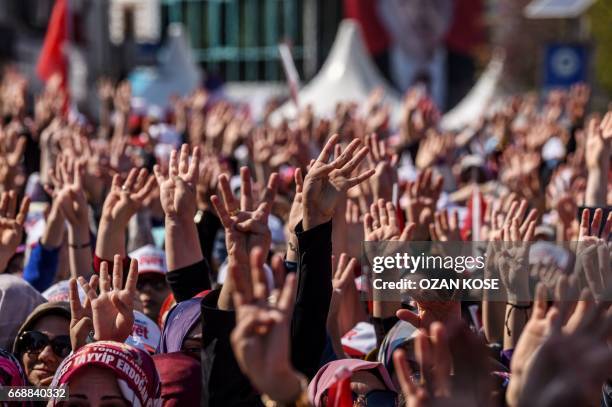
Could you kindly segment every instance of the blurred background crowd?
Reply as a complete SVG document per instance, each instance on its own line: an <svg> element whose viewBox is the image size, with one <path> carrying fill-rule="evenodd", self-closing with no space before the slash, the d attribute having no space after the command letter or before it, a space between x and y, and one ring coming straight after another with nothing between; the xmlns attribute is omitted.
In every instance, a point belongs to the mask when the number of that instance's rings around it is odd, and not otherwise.
<svg viewBox="0 0 612 407"><path fill-rule="evenodd" d="M230 0L226 1L136 0L0 0L0 386L69 387L71 398L51 405L354 406L612 406L612 310L610 233L612 229L610 160L612 147L612 4L605 0L430 0L388 1ZM461 291L427 292L384 298L364 278L362 242L486 242L486 276L502 281L503 298L461 301Z"/></svg>

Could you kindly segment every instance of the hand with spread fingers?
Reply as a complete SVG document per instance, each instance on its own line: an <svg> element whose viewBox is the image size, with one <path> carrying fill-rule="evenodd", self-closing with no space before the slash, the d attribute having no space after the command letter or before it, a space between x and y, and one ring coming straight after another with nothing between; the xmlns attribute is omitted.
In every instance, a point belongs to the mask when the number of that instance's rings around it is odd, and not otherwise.
<svg viewBox="0 0 612 407"><path fill-rule="evenodd" d="M231 344L240 369L248 376L255 388L275 401L283 403L293 402L300 397L304 389L303 384L304 378L291 367L289 346L290 338L290 331L296 287L296 279L294 274L288 274L276 303L270 303L268 299L269 294L264 269L265 251L256 246L250 253L249 259L250 267L250 279L245 279L242 270L230 265L230 278L235 286L233 297L236 313L236 326L231 335Z"/></svg>
<svg viewBox="0 0 612 407"><path fill-rule="evenodd" d="M506 216L501 235L501 242L495 246L500 248L498 255L496 259L501 278L506 290L509 302L513 304L520 302L528 301L529 295L529 268L528 264L529 244L533 239L538 212L533 208L526 217L528 205L527 200L522 200L519 205L518 201L513 202Z"/></svg>
<svg viewBox="0 0 612 407"><path fill-rule="evenodd" d="M17 194L13 191L3 192L0 196L0 273L4 272L7 266L9 261L14 254L18 246L22 242L24 224L29 207L30 201L29 197L24 197L17 213Z"/></svg>
<svg viewBox="0 0 612 407"><path fill-rule="evenodd" d="M461 241L458 213L457 210L453 210L450 218L447 210L442 211L437 211L434 216L434 222L429 225L430 236L433 241L446 242Z"/></svg>
<svg viewBox="0 0 612 407"><path fill-rule="evenodd" d="M593 304L593 299L587 290L584 290L577 305L567 323L563 325L565 318L559 316L557 311L547 311L554 314L547 325L548 334L524 364L520 380L515 380L514 372L510 382L510 387L506 399L508 405L521 407L534 405L546 407L557 406L600 405L601 385L612 375L612 351L607 343L612 333L612 316L606 303ZM578 312L579 316L570 330L568 326Z"/></svg>
<svg viewBox="0 0 612 407"><path fill-rule="evenodd" d="M113 177L111 188L104 202L98 232L96 248L96 255L102 259L110 259L117 253L125 257L125 230L130 219L140 208L143 202L155 186L155 176L149 175L146 169L142 169L138 170L134 168L128 174L124 182L122 183L118 174Z"/></svg>
<svg viewBox="0 0 612 407"><path fill-rule="evenodd" d="M48 193L54 197L54 204L58 205L61 212L68 221L68 237L70 270L72 276L82 275L89 276L92 262L89 225L89 208L83 187L84 163L69 155L60 155L57 160L56 169L49 172L49 177L54 189L47 188Z"/></svg>
<svg viewBox="0 0 612 407"><path fill-rule="evenodd" d="M597 208L590 223L590 213L589 209L584 209L582 213L579 229L579 235L576 247L576 264L574 270L574 276L580 281L585 281L596 301L603 300L608 288L612 286L612 277L610 274L611 247L609 237L612 230L612 212L609 213L605 223L602 228L603 212L601 208ZM583 274L584 278L580 278Z"/></svg>
<svg viewBox="0 0 612 407"><path fill-rule="evenodd" d="M91 303L94 331L94 339L99 340L109 340L123 342L131 335L134 322L134 300L136 296L136 291L138 276L138 263L135 259L131 260L130 266L125 285L123 285L123 266L121 256L115 254L112 275L112 283L107 261L101 264L99 282L100 294L82 277L77 280L85 292Z"/></svg>
<svg viewBox="0 0 612 407"><path fill-rule="evenodd" d="M227 175L223 174L219 177L219 187L222 196L222 200L216 195L212 196L211 201L218 214L225 231L226 246L228 253L229 266L242 270L246 279L248 279L247 266L249 259L249 254L254 248L259 247L267 257L271 243L271 236L267 222L276 193L278 176L274 172L270 177L265 191L261 200L256 204L252 189L252 185L250 173L247 167L243 167L240 171L241 183L240 200L236 199L231 189ZM234 288L231 279L225 283L220 295L218 304L221 309L231 309L231 294Z"/></svg>
<svg viewBox="0 0 612 407"><path fill-rule="evenodd" d="M451 405L461 407L493 405L493 389L490 377L490 368L483 343L466 327L456 326L448 328L436 321L427 329L418 332L415 338L414 355L410 355L402 347L394 352L393 359L398 381L407 407L438 407ZM418 372L411 367L409 359L418 367Z"/></svg>
<svg viewBox="0 0 612 407"><path fill-rule="evenodd" d="M197 208L197 188L200 172L200 147L195 147L190 157L188 144L183 144L179 153L175 150L171 151L168 174L163 174L159 165L154 166L155 177L160 189L160 198L162 207L165 214L166 248L168 270L176 270L190 265L202 260L203 255L194 218Z"/></svg>
<svg viewBox="0 0 612 407"><path fill-rule="evenodd" d="M418 241L424 241L429 239L429 225L433 220L437 202L440 196L443 184L443 179L439 176L434 177L433 173L431 169L426 169L419 174L416 181L409 183L406 190L406 194L408 201L406 209L406 213L408 221L416 224L414 239Z"/></svg>
<svg viewBox="0 0 612 407"><path fill-rule="evenodd" d="M383 199L379 199L377 202L372 204L370 208L370 212L365 215L363 220L365 241L400 241L405 242L411 240L416 226L414 223L407 224L401 231L394 204L390 202L385 203Z"/></svg>
<svg viewBox="0 0 612 407"><path fill-rule="evenodd" d="M368 147L363 147L357 151L361 141L356 139L351 141L339 157L328 163L339 137L338 135L333 135L326 143L321 153L308 172L304 180L303 194L304 198L303 209L303 227L305 231L327 222L333 217L338 200L345 194L348 189L366 180L374 174L374 169L370 169L354 177L353 172L367 155Z"/></svg>
<svg viewBox="0 0 612 407"><path fill-rule="evenodd" d="M375 173L370 180L374 200L383 199L386 201L392 201L393 185L398 182L397 170L398 158L397 154L392 155L388 153L386 145L384 140L380 140L376 134L366 136L366 143L369 148L368 161L370 167L375 169Z"/></svg>

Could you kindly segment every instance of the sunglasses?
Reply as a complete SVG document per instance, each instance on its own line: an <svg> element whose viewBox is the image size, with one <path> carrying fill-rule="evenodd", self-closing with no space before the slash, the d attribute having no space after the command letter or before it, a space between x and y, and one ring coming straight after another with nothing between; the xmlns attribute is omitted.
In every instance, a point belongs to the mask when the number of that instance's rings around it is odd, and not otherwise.
<svg viewBox="0 0 612 407"><path fill-rule="evenodd" d="M57 336L52 339L44 333L37 331L27 331L20 335L18 343L18 347L22 353L36 354L41 352L46 346L51 345L53 352L59 357L64 358L69 355L72 348L69 335L61 335Z"/></svg>

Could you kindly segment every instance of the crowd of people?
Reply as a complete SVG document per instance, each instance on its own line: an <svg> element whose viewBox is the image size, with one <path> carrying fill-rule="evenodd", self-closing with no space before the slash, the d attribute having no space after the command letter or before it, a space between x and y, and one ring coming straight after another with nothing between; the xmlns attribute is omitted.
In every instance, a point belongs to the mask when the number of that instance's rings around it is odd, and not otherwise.
<svg viewBox="0 0 612 407"><path fill-rule="evenodd" d="M213 97L203 89L171 101L168 108L143 105L132 97L129 83L99 82L100 113L91 118L67 108L67 97L57 78L48 81L42 93L30 99L27 81L17 71L5 70L0 89L0 386L66 387L70 398L51 400L50 405L223 406L612 406L612 326L610 262L612 112L590 112L590 90L585 84L544 94L518 94L496 100L481 119L458 132L443 131L435 104L419 87L405 94L399 124L394 126L379 91L366 101L339 104L332 118L316 117L307 105L295 119L273 127L269 120L272 104L263 119L256 122L241 103ZM487 273L503 282L504 300L492 299L484 291L479 301L460 301L460 293L423 293L382 298L367 281L362 246L364 241L488 242ZM548 262L533 261L522 242L547 242ZM562 249L565 242L575 242L575 250Z"/></svg>

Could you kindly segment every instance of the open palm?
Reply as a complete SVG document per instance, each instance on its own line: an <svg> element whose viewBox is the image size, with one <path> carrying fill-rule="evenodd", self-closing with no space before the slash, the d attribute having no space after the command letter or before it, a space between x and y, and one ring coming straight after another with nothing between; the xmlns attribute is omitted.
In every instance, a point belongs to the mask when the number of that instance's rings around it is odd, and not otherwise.
<svg viewBox="0 0 612 407"><path fill-rule="evenodd" d="M95 290L83 277L79 277L79 282L86 293L91 303L95 336L95 340L110 340L122 342L131 334L134 321L133 311L134 307L134 299L136 295L136 287L138 276L138 264L136 260L132 259L125 287L123 289L123 270L122 261L120 255L115 255L112 276L112 285L107 262L103 262L100 269L99 286L101 292L97 295Z"/></svg>

